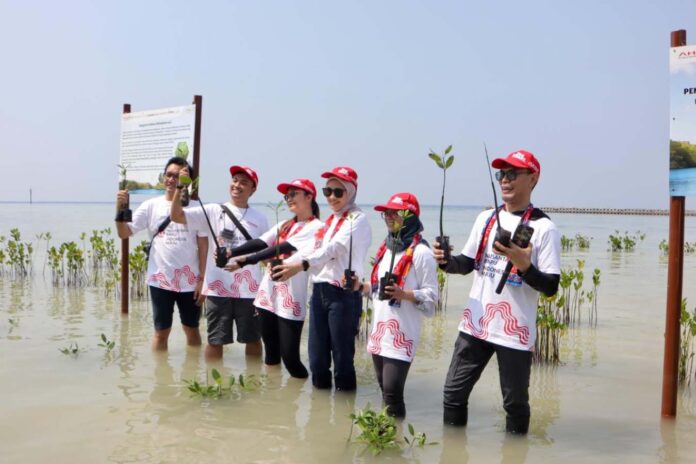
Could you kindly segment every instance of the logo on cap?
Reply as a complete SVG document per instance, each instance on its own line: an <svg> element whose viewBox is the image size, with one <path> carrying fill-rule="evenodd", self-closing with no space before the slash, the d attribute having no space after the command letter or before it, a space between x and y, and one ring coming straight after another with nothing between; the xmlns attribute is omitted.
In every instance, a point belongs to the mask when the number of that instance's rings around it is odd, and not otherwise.
<svg viewBox="0 0 696 464"><path fill-rule="evenodd" d="M511 157L518 159L522 161L527 162L527 159L524 154L520 152L517 152L513 154L512 153Z"/></svg>

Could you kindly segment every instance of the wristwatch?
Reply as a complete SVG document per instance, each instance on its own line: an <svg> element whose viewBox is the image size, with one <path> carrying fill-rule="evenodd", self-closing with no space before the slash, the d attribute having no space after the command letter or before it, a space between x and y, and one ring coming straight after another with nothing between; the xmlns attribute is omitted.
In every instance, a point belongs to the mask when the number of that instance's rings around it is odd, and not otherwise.
<svg viewBox="0 0 696 464"><path fill-rule="evenodd" d="M310 264L309 266L309 261L305 259L302 260L302 267L304 272L308 271Z"/></svg>

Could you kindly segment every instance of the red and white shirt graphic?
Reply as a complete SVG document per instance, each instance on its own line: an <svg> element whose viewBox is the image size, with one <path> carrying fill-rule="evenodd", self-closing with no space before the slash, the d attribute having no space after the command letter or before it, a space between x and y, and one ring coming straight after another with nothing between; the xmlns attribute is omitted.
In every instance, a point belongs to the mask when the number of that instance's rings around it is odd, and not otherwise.
<svg viewBox="0 0 696 464"><path fill-rule="evenodd" d="M495 291L508 261L493 251L495 228L487 244L479 270L473 271L473 281L467 305L463 312L459 327L459 331L490 342L515 349L531 351L534 347L536 336L536 322L538 291L523 282L519 286L506 284L499 296ZM556 274L560 274L560 237L557 228L548 218L543 217L528 223L534 230L531 238L532 252L531 260L534 266L542 272ZM494 210L481 212L475 222L467 242L461 252L474 260L487 220ZM519 216L500 210L500 219L502 227L510 232L514 231L520 220Z"/></svg>
<svg viewBox="0 0 696 464"><path fill-rule="evenodd" d="M228 272L216 266L214 257L215 245L213 240L209 238L209 247L203 291L204 295L232 298L255 299L261 278L261 270L259 266L248 266L233 272ZM221 246L236 247L247 241L219 204L206 204L205 209L214 231ZM268 222L264 214L253 208L238 208L227 202L226 205L248 232L252 239L257 238L268 228ZM201 207L192 207L185 210L187 224L192 225L199 229L208 230L208 226ZM223 237L221 232L225 229L230 232Z"/></svg>
<svg viewBox="0 0 696 464"><path fill-rule="evenodd" d="M198 229L190 224L178 224L171 221L163 232L154 237L150 253L147 272L147 285L177 292L194 292L199 274L198 250L196 236L207 236L205 229ZM147 230L151 238L156 233L160 226L170 214L171 203L163 196L145 200L134 212L133 221L127 225L134 234L142 230Z"/></svg>
<svg viewBox="0 0 696 464"><path fill-rule="evenodd" d="M267 267L264 272L254 304L257 307L273 312L278 316L286 319L303 321L306 316L309 274L308 272L300 272L285 282L275 282L271 279L270 271ZM298 262L314 251L315 243L315 234L323 227L323 223L317 219L312 219L311 221L295 223L289 231L286 241L298 250L284 261L288 263ZM259 237L271 247L275 244L277 227L273 227Z"/></svg>
<svg viewBox="0 0 696 464"><path fill-rule="evenodd" d="M402 301L399 307L391 307L388 300L382 301L378 299L378 293L374 292L372 296L373 314L372 328L367 347L368 352L389 358L412 362L418 345L421 329L422 317L431 317L434 313L438 298L437 271L437 264L430 249L425 244L419 244L414 248L413 261L409 271L405 278L404 285L404 290L413 290L419 304L408 301ZM387 250L378 267L378 276L383 276L388 270L391 259L391 251ZM395 263L403 256L404 252L398 252L395 257Z"/></svg>

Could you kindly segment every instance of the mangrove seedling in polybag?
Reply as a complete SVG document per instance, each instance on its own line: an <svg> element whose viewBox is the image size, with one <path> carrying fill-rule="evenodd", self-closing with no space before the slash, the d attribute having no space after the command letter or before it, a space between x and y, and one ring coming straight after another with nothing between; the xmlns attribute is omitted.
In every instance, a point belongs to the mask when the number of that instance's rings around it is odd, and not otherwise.
<svg viewBox="0 0 696 464"><path fill-rule="evenodd" d="M454 159L453 155L448 156L452 149L452 145L449 145L444 152L442 156L432 151L428 155L442 171L443 175L443 179L441 199L439 218L439 227L440 235L436 239L445 254L445 258L448 262L451 254L450 249L449 236L445 236L443 228L443 216L446 181L446 171L453 163Z"/></svg>

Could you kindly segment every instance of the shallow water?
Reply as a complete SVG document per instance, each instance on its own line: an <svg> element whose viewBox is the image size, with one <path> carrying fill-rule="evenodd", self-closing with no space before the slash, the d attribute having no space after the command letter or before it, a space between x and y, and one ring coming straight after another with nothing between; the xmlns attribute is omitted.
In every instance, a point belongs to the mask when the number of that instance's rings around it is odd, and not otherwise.
<svg viewBox="0 0 696 464"><path fill-rule="evenodd" d="M38 247L32 280L18 281L0 277L0 399L0 462L7 463L54 461L137 463L174 462L434 462L610 462L663 463L692 462L696 448L696 385L680 392L678 416L675 421L662 421L660 413L667 260L658 252L658 243L667 236L667 217L552 215L564 235L584 234L594 237L590 251L563 255L564 266L574 266L576 259L586 259L586 282L593 267L601 268L598 327L590 329L585 321L562 338L562 366L534 368L531 381L532 422L528 439L506 438L495 359L487 369L472 394L468 428L446 429L441 424L442 387L470 277L455 276L450 280L447 312L425 323L421 343L406 386L407 420L438 444L410 451L388 451L374 458L358 444L346 443L351 424L347 416L357 407L380 404L380 395L363 342L357 348L359 387L355 394L336 394L313 390L310 383L289 378L282 369L268 369L255 360L246 360L240 345L227 346L221 369L224 374L267 374L265 388L218 400L190 398L182 379L204 378L207 368L200 349L187 348L176 321L167 354L152 353L148 347L152 332L149 302L132 300L130 316L121 318L118 302L98 288L66 289L53 287L47 272L42 276L43 247L34 236L41 231L52 231L54 244L67 240L79 241L79 232L112 226L112 205L4 205L0 205L0 236L16 225ZM477 209L448 208L445 228L456 248L462 246ZM618 254L607 251L607 236L615 230L647 233L632 253ZM684 296L696 306L696 256L685 256ZM424 208L423 218L430 236L435 235L437 208ZM110 359L98 345L101 332L117 343ZM58 352L75 341L82 350L75 359ZM687 217L686 241L696 241L696 220ZM383 230L376 213L373 217L374 247Z"/></svg>

